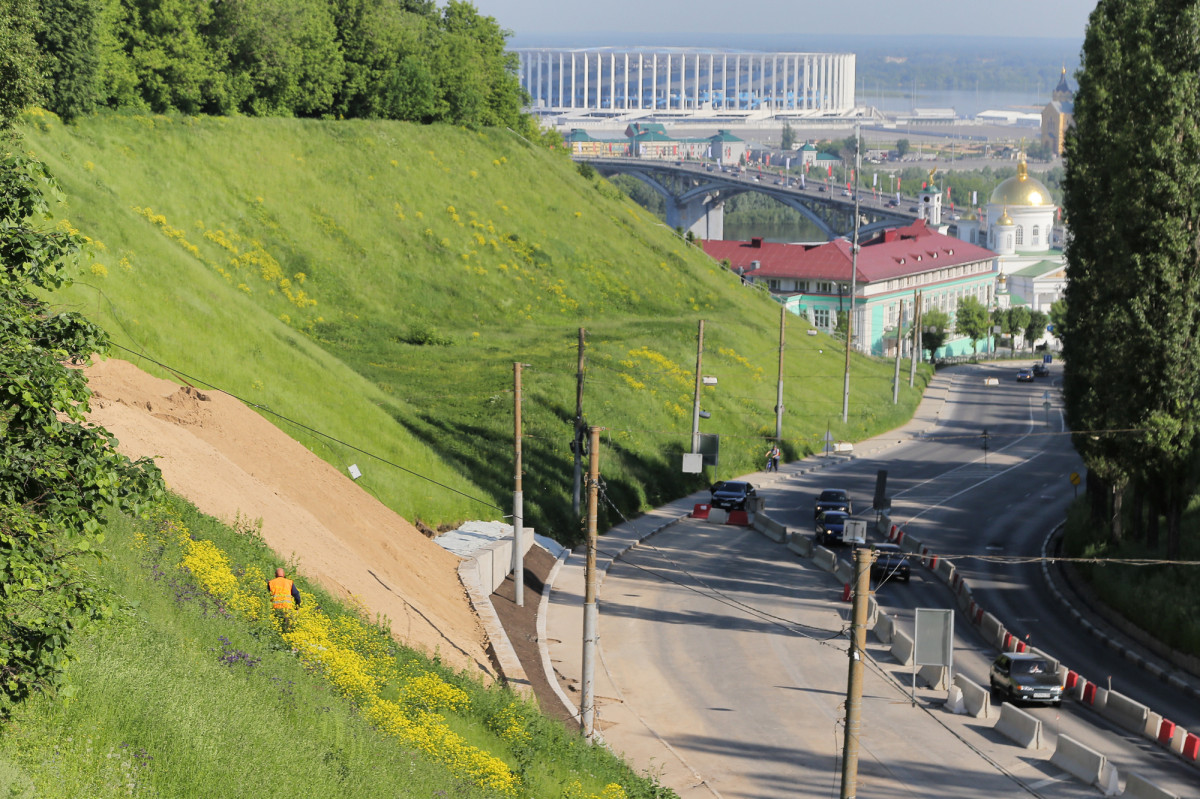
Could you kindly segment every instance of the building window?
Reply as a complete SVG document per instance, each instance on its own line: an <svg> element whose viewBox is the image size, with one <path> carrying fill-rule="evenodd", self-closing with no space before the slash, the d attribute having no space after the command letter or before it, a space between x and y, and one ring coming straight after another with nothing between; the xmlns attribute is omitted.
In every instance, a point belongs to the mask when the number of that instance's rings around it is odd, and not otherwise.
<svg viewBox="0 0 1200 799"><path fill-rule="evenodd" d="M830 294L834 293L833 283L830 281L818 281L816 285L816 293Z"/></svg>
<svg viewBox="0 0 1200 799"><path fill-rule="evenodd" d="M1037 246L1039 242L1039 227L1035 225L1032 227L1031 236L1031 246Z"/></svg>
<svg viewBox="0 0 1200 799"><path fill-rule="evenodd" d="M1015 231L1016 239L1016 246L1023 246L1023 226L1017 226Z"/></svg>
<svg viewBox="0 0 1200 799"><path fill-rule="evenodd" d="M780 287L780 281L776 279L770 279L767 281L768 289L772 291L778 291Z"/></svg>
<svg viewBox="0 0 1200 799"><path fill-rule="evenodd" d="M814 325L820 328L830 328L830 313L828 308L817 308L813 310Z"/></svg>

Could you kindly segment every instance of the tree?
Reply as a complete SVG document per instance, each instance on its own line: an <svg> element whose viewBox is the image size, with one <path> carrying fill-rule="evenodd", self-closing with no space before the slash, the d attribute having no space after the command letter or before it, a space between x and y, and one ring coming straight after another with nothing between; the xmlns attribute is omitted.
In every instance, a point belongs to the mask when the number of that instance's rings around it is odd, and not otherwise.
<svg viewBox="0 0 1200 799"><path fill-rule="evenodd" d="M989 330L989 316L987 310L979 300L971 296L966 296L959 301L955 314L955 327L959 333L965 335L972 340L973 351L977 353L979 340L987 337Z"/></svg>
<svg viewBox="0 0 1200 799"><path fill-rule="evenodd" d="M1194 4L1151 0L1101 0L1090 17L1075 103L1075 126L1066 138L1064 206L1073 234L1067 249L1068 273L1066 320L1062 330L1065 357L1064 386L1068 419L1075 434L1075 445L1100 482L1089 486L1094 512L1102 510L1113 538L1120 538L1119 509L1125 484L1154 486L1153 501L1167 517L1167 558L1180 557L1180 515L1198 480L1196 450L1200 440L1200 303L1196 302L1200 286L1200 200L1191 189L1200 179L1200 123L1193 109L1200 82L1200 25Z"/></svg>
<svg viewBox="0 0 1200 799"><path fill-rule="evenodd" d="M1030 312L1030 319L1023 332L1025 339L1029 342L1031 346L1044 334L1048 320L1047 315L1041 311L1034 310Z"/></svg>
<svg viewBox="0 0 1200 799"><path fill-rule="evenodd" d="M75 313L53 313L38 295L62 286L81 241L77 234L42 226L50 211L42 187L55 188L43 165L22 154L0 157L0 319L0 370L6 390L0 393L0 713L6 716L16 703L34 691L50 689L57 683L67 659L73 631L107 612L106 604L84 568L84 558L92 556L102 533L105 509L113 504L132 510L161 494L161 478L151 462L132 463L115 451L115 440L105 430L83 424L90 394L79 366L107 346L105 332Z"/></svg>
<svg viewBox="0 0 1200 799"><path fill-rule="evenodd" d="M43 0L40 4L40 23L37 30L37 41L44 58L48 80L47 107L68 122L77 116L92 111L96 106L99 94L99 69L98 6L95 0Z"/></svg>
<svg viewBox="0 0 1200 799"><path fill-rule="evenodd" d="M930 352L931 361L936 357L936 352L944 346L947 337L950 324L949 314L938 308L923 309L921 315L922 330L921 335L922 347Z"/></svg>
<svg viewBox="0 0 1200 799"><path fill-rule="evenodd" d="M780 145L781 149L786 151L794 149L796 139L795 132L786 119L781 130L781 141Z"/></svg>
<svg viewBox="0 0 1200 799"><path fill-rule="evenodd" d="M1025 306L1018 306L1010 309L1009 316L1009 324L1014 335L1019 334L1024 337L1026 330L1029 326L1032 316L1030 309ZM1025 345L1024 339L1022 342L1022 349Z"/></svg>
<svg viewBox="0 0 1200 799"><path fill-rule="evenodd" d="M38 65L39 56L34 35L39 17L34 0L4 0L0 5L0 131L9 128L18 114L39 96L43 86L43 80Z"/></svg>
<svg viewBox="0 0 1200 799"><path fill-rule="evenodd" d="M1066 328L1067 306L1066 298L1061 298L1052 303L1049 313L1048 322L1053 328L1052 333L1060 339L1062 339Z"/></svg>
<svg viewBox="0 0 1200 799"><path fill-rule="evenodd" d="M896 152L901 159L911 151L911 142L906 138L897 140L896 145Z"/></svg>

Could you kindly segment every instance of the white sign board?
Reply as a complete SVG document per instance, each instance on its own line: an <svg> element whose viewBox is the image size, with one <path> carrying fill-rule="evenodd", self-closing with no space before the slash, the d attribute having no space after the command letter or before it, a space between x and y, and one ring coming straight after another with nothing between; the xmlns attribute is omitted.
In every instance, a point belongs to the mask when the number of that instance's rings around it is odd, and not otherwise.
<svg viewBox="0 0 1200 799"><path fill-rule="evenodd" d="M352 464L348 467L348 471L351 477L355 480L359 479L362 475L359 468L356 464Z"/></svg>
<svg viewBox="0 0 1200 799"><path fill-rule="evenodd" d="M914 635L914 665L939 665L952 668L954 625L954 611L949 609L916 608Z"/></svg>
<svg viewBox="0 0 1200 799"><path fill-rule="evenodd" d="M843 542L865 545L866 541L867 524L867 520L851 519L847 519L844 524L843 535Z"/></svg>
<svg viewBox="0 0 1200 799"><path fill-rule="evenodd" d="M700 453L683 453L682 471L686 473L692 473L697 474L703 472L703 455Z"/></svg>

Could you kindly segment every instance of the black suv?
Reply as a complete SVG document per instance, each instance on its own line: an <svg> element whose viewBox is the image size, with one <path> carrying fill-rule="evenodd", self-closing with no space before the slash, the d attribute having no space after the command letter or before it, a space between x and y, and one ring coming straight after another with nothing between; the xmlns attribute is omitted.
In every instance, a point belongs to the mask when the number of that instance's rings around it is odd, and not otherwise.
<svg viewBox="0 0 1200 799"><path fill-rule="evenodd" d="M891 543L878 543L874 547L876 555L870 567L871 577L881 582L890 579L898 579L906 583L910 582L911 574L911 566L905 554L898 545Z"/></svg>
<svg viewBox="0 0 1200 799"><path fill-rule="evenodd" d="M1064 686L1046 659L1037 653L1027 652L1023 653L1003 653L996 658L991 667L989 680L993 692L1007 697L1010 702L1023 701L1061 705Z"/></svg>
<svg viewBox="0 0 1200 799"><path fill-rule="evenodd" d="M713 507L729 510L745 510L749 499L757 496L754 488L750 483L742 481L720 481L711 485L710 492L712 496L711 503Z"/></svg>
<svg viewBox="0 0 1200 799"><path fill-rule="evenodd" d="M823 511L832 510L842 511L848 515L852 514L852 503L847 491L840 489L826 489L821 492L814 505L814 519L818 517Z"/></svg>
<svg viewBox="0 0 1200 799"><path fill-rule="evenodd" d="M1050 368L1044 363L1035 363L1032 368L1032 370L1034 377L1050 377Z"/></svg>

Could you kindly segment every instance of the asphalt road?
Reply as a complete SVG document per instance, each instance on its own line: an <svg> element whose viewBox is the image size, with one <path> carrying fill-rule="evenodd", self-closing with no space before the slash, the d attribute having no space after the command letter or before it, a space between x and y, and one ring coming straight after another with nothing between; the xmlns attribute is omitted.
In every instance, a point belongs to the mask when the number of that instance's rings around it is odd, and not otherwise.
<svg viewBox="0 0 1200 799"><path fill-rule="evenodd" d="M664 530L614 563L601 588L602 663L627 709L675 751L713 795L728 797L830 796L837 793L846 675L845 630L849 609L832 577L749 529L689 521ZM887 468L893 516L912 535L954 562L973 587L976 600L1016 633L1098 683L1112 675L1112 687L1193 729L1200 728L1195 703L1145 674L1077 628L1045 587L1037 555L1074 494L1067 476L1082 467L1064 431L1054 380L1017 385L1012 365L957 368L937 425L925 438L905 440L877 454L809 474L766 478L767 513L793 529L812 529L812 499L822 487L850 489L860 513L867 514L877 469ZM938 708L938 692L909 689L911 677L876 645L865 700L860 796L994 796L1001 792L1050 797L1095 796L1085 786L997 737L989 723L972 723ZM1069 701L1061 708L1030 708L1043 722L1049 751L1061 732L1106 754L1123 774L1134 770L1182 796L1200 796L1200 772ZM910 584L886 584L875 589L879 605L911 633L914 607L955 607L949 591L918 568ZM994 651L961 619L956 631L955 670L984 685ZM981 447L983 428L989 432L986 465ZM985 386L986 376L997 376L999 385Z"/></svg>

